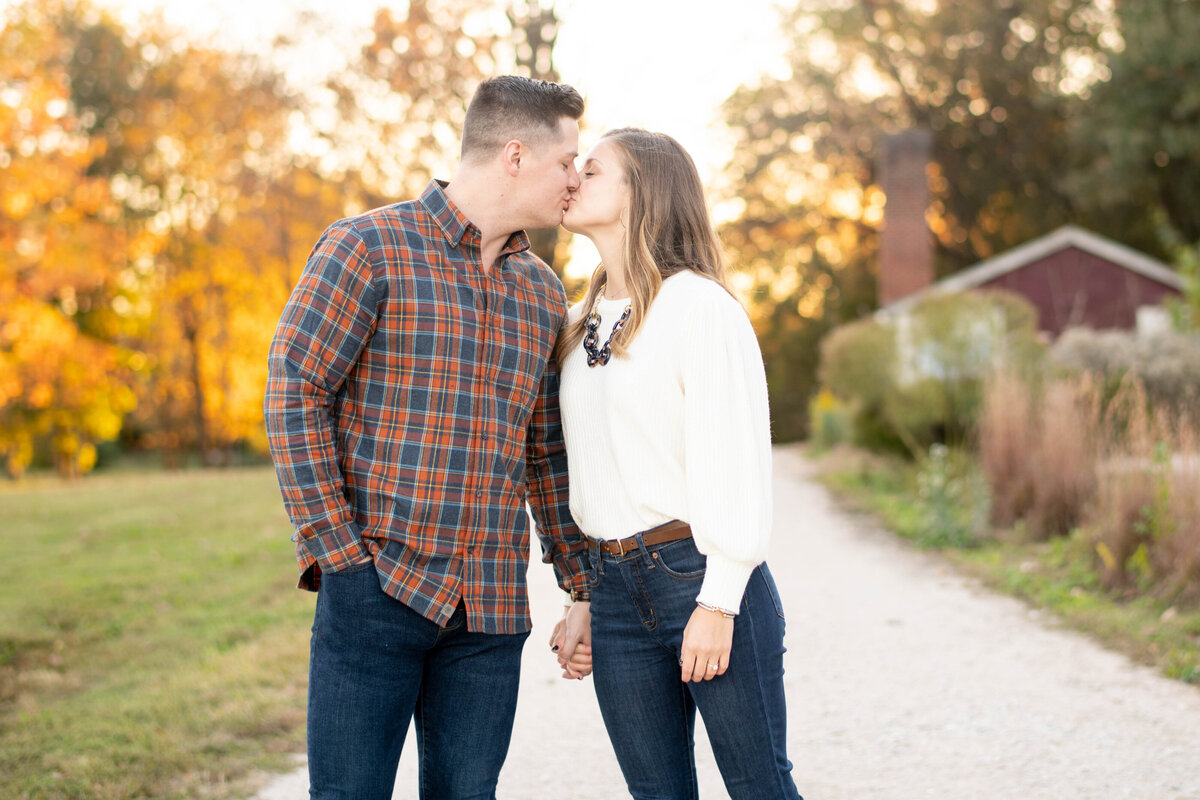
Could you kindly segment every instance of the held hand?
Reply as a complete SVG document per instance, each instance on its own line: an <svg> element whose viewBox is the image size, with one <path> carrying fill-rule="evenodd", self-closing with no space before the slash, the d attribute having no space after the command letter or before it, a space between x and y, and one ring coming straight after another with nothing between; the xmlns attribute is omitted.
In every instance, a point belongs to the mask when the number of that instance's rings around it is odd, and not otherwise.
<svg viewBox="0 0 1200 800"><path fill-rule="evenodd" d="M577 602L565 609L563 618L556 624L551 640L551 647L556 653L564 678L581 679L592 672L592 665L590 639L590 602Z"/></svg>
<svg viewBox="0 0 1200 800"><path fill-rule="evenodd" d="M570 660L566 662L560 659L560 665L563 669L562 678L567 679L581 680L592 672L592 654L591 645L580 643L576 648L574 653Z"/></svg>
<svg viewBox="0 0 1200 800"><path fill-rule="evenodd" d="M564 613L562 618L555 624L549 642L549 646L553 652L557 653L562 648L566 619L567 608L564 608Z"/></svg>
<svg viewBox="0 0 1200 800"><path fill-rule="evenodd" d="M734 619L725 617L718 613L697 607L691 616L683 634L681 665L681 678L684 682L708 680L723 674L728 669L734 629Z"/></svg>

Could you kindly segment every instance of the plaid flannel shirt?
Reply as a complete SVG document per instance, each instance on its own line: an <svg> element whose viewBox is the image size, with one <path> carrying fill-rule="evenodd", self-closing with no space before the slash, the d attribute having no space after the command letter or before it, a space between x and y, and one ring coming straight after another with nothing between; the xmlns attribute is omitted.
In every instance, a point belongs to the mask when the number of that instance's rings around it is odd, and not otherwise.
<svg viewBox="0 0 1200 800"><path fill-rule="evenodd" d="M433 181L417 201L394 204L331 225L317 243L284 310L269 352L269 374L264 405L268 437L285 506L294 525L302 588L317 590L322 571L335 571L372 556L385 592L439 625L447 622L461 598L467 608L470 631L517 634L530 628L526 585L529 543L528 499L545 556L564 588L585 588L586 546L568 511L566 458L558 407L558 374L551 353L566 312L565 292L554 273L531 252L524 232L513 233L490 271L481 269L480 232L447 200L441 183Z"/></svg>

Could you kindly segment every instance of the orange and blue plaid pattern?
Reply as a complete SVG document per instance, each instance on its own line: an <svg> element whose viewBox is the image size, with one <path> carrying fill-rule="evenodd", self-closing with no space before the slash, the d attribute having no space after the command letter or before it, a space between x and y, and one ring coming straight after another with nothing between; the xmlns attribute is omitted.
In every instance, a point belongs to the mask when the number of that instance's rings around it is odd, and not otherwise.
<svg viewBox="0 0 1200 800"><path fill-rule="evenodd" d="M318 241L283 312L271 349L264 407L269 441L286 509L294 525L302 588L317 590L322 570L336 571L372 555L385 592L429 619L443 625L462 599L471 631L514 634L530 629L526 581L529 541L526 499L533 511L546 562L552 563L563 588L584 588L587 547L569 512L567 466L558 406L558 372L550 356L567 308L563 286L546 265L530 253L524 232L513 234L490 271L480 269L480 233L447 198L435 180L416 201L387 206L331 225Z"/></svg>

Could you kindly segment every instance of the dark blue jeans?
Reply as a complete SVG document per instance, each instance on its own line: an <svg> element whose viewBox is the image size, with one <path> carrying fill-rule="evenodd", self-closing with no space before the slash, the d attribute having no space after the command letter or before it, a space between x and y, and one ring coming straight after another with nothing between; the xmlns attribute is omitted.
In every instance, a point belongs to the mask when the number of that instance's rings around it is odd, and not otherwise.
<svg viewBox="0 0 1200 800"><path fill-rule="evenodd" d="M492 800L509 745L518 691L521 651L528 634L496 635L468 632L462 605L443 629L382 592L375 568L368 564L323 576L316 607L311 648L308 706L308 745L311 800L390 800L409 721L415 716L420 776L420 797L424 800Z"/></svg>
<svg viewBox="0 0 1200 800"><path fill-rule="evenodd" d="M783 678L783 611L775 584L765 563L752 573L735 624L728 672L709 681L682 683L679 662L684 629L694 610L706 562L690 539L634 550L623 556L604 555L592 547L591 622L595 689L602 715L629 789L635 800L697 800L698 792L694 758L695 710L701 712L721 775L732 800L799 799L786 752L786 717Z"/></svg>

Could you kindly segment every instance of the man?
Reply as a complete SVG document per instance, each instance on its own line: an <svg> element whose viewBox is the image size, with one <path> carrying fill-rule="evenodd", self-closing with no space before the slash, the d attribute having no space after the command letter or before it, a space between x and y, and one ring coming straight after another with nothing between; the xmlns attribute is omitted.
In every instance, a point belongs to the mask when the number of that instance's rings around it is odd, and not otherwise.
<svg viewBox="0 0 1200 800"><path fill-rule="evenodd" d="M433 180L418 200L388 206L333 224L318 241L282 315L270 352L265 412L268 435L286 508L293 522L303 589L319 590L311 643L308 726L311 798L390 799L406 730L415 715L423 800L492 797L511 736L522 647L530 628L525 579L529 543L526 498L534 511L539 537L564 589L584 597L586 551L568 510L565 454L557 404L557 370L549 357L567 310L564 288L548 267L529 251L524 228L556 226L579 184L575 162L583 98L569 86L504 75L481 84L465 118L459 171L448 184Z"/></svg>

